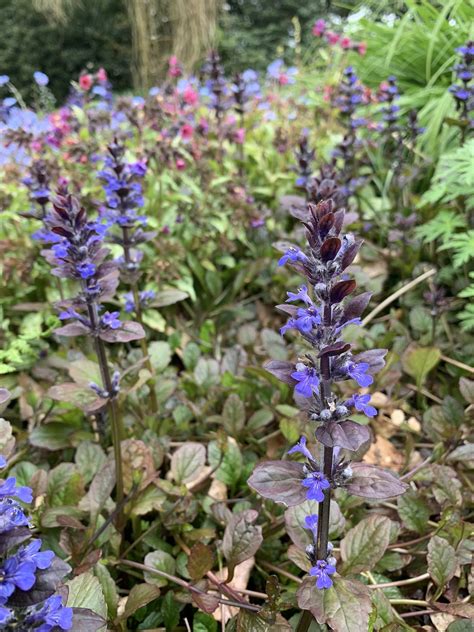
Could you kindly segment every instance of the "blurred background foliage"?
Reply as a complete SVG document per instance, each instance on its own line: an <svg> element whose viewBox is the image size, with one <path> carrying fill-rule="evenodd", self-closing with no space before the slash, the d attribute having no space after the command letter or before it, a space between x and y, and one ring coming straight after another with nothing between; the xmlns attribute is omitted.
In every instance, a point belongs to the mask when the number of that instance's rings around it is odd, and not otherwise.
<svg viewBox="0 0 474 632"><path fill-rule="evenodd" d="M406 100L406 107L429 108L421 113L431 122L427 137L429 150L438 139L438 132L451 100L445 89L449 84L455 46L466 40L474 19L474 5L468 0L375 0L362 3L355 0L279 0L273 3L266 0L0 0L2 46L0 52L0 72L8 72L14 84L28 98L33 71L41 70L50 76L52 91L60 101L67 95L71 77L78 76L81 70L105 66L116 91L145 90L164 78L168 56L176 55L182 62L187 72L195 71L211 46L218 47L228 73L248 67L263 71L275 57L282 57L290 64L299 63L299 49L311 50L311 27L315 19L322 17L337 22L352 13L349 27L368 42L368 55L358 69L368 86L376 86L389 72L397 75ZM303 62L310 67L314 59L306 54Z"/></svg>
<svg viewBox="0 0 474 632"><path fill-rule="evenodd" d="M95 67L102 65L106 68L116 90L147 88L163 76L166 60L172 54L177 55L188 71L193 69L213 43L217 42L228 71L249 67L262 70L281 52L291 62L295 52L295 18L305 25L302 34L303 42L310 39L312 21L331 12L346 14L356 3L344 3L340 6L325 0L282 0L270 3L264 0L0 0L0 34L3 42L0 52L0 69L6 69L17 87L27 95L31 85L32 72L39 69L51 76L51 88L59 100L67 94L71 76L76 76L93 61Z"/></svg>

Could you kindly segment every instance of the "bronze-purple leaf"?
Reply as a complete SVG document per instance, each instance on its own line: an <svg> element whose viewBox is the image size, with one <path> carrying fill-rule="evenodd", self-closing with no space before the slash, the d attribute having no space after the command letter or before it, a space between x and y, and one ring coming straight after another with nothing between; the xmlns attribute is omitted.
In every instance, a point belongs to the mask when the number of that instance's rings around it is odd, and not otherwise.
<svg viewBox="0 0 474 632"><path fill-rule="evenodd" d="M317 428L315 434L317 439L324 445L328 447L333 447L338 446L353 451L358 450L362 445L370 440L370 432L368 428L351 420L345 420L337 423L337 421L326 423Z"/></svg>
<svg viewBox="0 0 474 632"><path fill-rule="evenodd" d="M334 213L328 213L322 217L319 222L319 232L321 239L324 239L331 229L334 224L335 218Z"/></svg>
<svg viewBox="0 0 474 632"><path fill-rule="evenodd" d="M287 361L274 361L270 361L264 364L264 368L278 379L283 382L293 386L296 384L296 380L290 376L295 370L295 364Z"/></svg>
<svg viewBox="0 0 474 632"><path fill-rule="evenodd" d="M344 307L342 316L340 321L342 325L349 320L351 320L360 316L366 308L370 300L372 293L370 292L365 292L349 300Z"/></svg>
<svg viewBox="0 0 474 632"><path fill-rule="evenodd" d="M330 261L334 259L338 253L341 247L341 240L336 237L331 237L333 238L326 239L322 245L320 250L322 262L326 262Z"/></svg>
<svg viewBox="0 0 474 632"><path fill-rule="evenodd" d="M293 317L297 314L298 308L294 305L290 305L286 303L282 304L280 304L276 305L276 309Z"/></svg>
<svg viewBox="0 0 474 632"><path fill-rule="evenodd" d="M351 348L351 344L341 341L328 346L322 349L318 356L320 358L324 356L335 356L343 354Z"/></svg>
<svg viewBox="0 0 474 632"><path fill-rule="evenodd" d="M9 550L32 537L32 533L29 528L25 527L17 527L10 531L5 532L0 534L0 555L5 555Z"/></svg>
<svg viewBox="0 0 474 632"><path fill-rule="evenodd" d="M289 461L264 461L256 466L248 481L249 486L262 496L268 499L285 504L287 506L295 506L303 502L306 498L306 489L302 486L301 482L304 476L303 464Z"/></svg>
<svg viewBox="0 0 474 632"><path fill-rule="evenodd" d="M70 323L66 325L55 330L54 334L55 333L58 335L69 337L89 334L90 330L87 326L79 322L74 323Z"/></svg>
<svg viewBox="0 0 474 632"><path fill-rule="evenodd" d="M356 242L348 247L341 259L341 269L343 270L349 266L354 260L361 246L361 242Z"/></svg>
<svg viewBox="0 0 474 632"><path fill-rule="evenodd" d="M64 577L70 572L71 568L69 565L59 558L55 556L50 566L46 569L36 569L36 580L34 586L28 591L16 590L9 598L8 602L9 606L18 607L25 607L33 605L43 601L53 594Z"/></svg>
<svg viewBox="0 0 474 632"><path fill-rule="evenodd" d="M330 292L330 299L333 304L341 302L343 299L354 291L356 287L356 282L353 280L347 280L345 281L341 281L335 284L332 288Z"/></svg>
<svg viewBox="0 0 474 632"><path fill-rule="evenodd" d="M99 337L103 340L110 343L121 342L128 342L145 337L145 332L143 328L140 324L133 321L124 321L120 329L111 329L100 333Z"/></svg>
<svg viewBox="0 0 474 632"><path fill-rule="evenodd" d="M387 353L387 349L372 349L356 355L352 360L356 363L366 363L370 365L367 371L370 374L374 374L381 370L384 366L385 362L384 358Z"/></svg>
<svg viewBox="0 0 474 632"><path fill-rule="evenodd" d="M254 524L258 517L258 512L252 509L248 509L240 512L233 516L225 529L222 544L222 550L229 566L229 575L235 566L250 558L256 553L263 541L262 526Z"/></svg>
<svg viewBox="0 0 474 632"><path fill-rule="evenodd" d="M352 463L351 467L353 474L346 487L347 491L352 494L371 499L384 499L398 496L404 493L408 487L405 483L401 481L392 473L376 466L363 463Z"/></svg>
<svg viewBox="0 0 474 632"><path fill-rule="evenodd" d="M193 601L199 609L208 614L212 614L216 610L219 605L219 600L216 594L198 592L191 589L191 595Z"/></svg>

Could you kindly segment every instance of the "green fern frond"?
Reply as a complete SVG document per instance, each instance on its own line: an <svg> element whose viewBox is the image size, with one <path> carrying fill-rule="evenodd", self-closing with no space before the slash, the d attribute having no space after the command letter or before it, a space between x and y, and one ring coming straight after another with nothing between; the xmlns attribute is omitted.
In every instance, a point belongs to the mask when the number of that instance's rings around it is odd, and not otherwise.
<svg viewBox="0 0 474 632"><path fill-rule="evenodd" d="M416 229L416 234L418 238L427 243L433 242L439 239L444 243L450 242L453 236L458 230L467 228L466 222L463 217L453 211L447 210L443 210L434 218Z"/></svg>

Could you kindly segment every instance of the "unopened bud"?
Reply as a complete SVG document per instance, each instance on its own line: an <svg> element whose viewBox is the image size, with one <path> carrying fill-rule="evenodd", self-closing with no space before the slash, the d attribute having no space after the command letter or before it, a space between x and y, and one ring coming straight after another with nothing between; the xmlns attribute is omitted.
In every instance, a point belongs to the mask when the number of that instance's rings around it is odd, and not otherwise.
<svg viewBox="0 0 474 632"><path fill-rule="evenodd" d="M331 419L332 415L331 411L328 409L323 409L320 413L320 419L324 421L327 421Z"/></svg>

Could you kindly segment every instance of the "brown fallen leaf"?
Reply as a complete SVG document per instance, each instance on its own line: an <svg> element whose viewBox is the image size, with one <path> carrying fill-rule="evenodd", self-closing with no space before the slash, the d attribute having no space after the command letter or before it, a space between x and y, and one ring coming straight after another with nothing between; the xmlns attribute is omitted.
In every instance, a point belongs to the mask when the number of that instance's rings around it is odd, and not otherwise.
<svg viewBox="0 0 474 632"><path fill-rule="evenodd" d="M382 436L377 436L375 441L364 456L363 461L366 463L379 466L384 468L388 468L396 471L400 471L404 464L404 458L402 454L398 452L391 442Z"/></svg>
<svg viewBox="0 0 474 632"><path fill-rule="evenodd" d="M235 567L234 576L231 582L227 585L237 590L245 590L248 584L250 577L250 575L255 563L255 558L253 557L246 560ZM220 606L212 615L217 621L222 621L223 618L225 623L239 612L239 607ZM216 577L221 581L224 581L228 573L227 567L215 573Z"/></svg>

